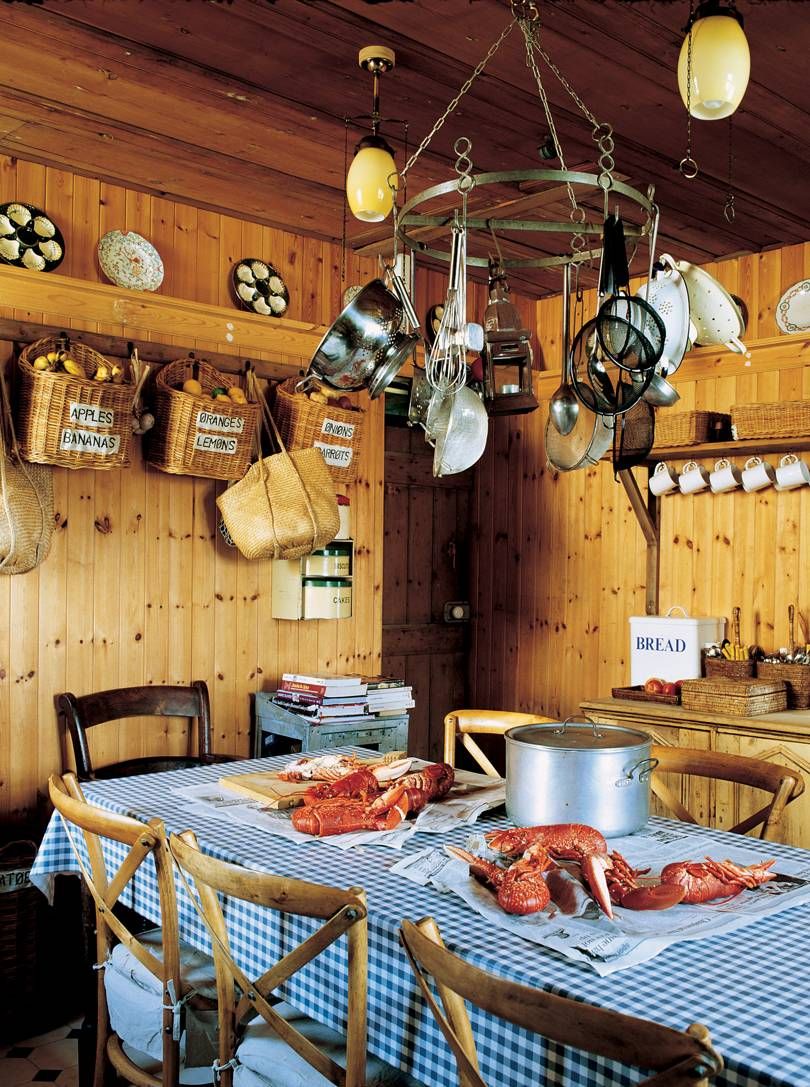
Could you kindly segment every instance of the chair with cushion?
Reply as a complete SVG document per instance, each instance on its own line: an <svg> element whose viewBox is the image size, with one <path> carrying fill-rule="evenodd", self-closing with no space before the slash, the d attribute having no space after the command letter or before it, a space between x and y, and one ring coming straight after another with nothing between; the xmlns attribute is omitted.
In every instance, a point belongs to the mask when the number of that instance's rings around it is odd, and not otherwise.
<svg viewBox="0 0 810 1087"><path fill-rule="evenodd" d="M211 1083L214 1056L216 981L213 961L205 955L179 941L173 867L162 822L158 818L146 823L88 804L74 774L49 777L49 795L64 824L80 864L86 887L95 904L96 960L95 1056L92 1079L93 1087L104 1087L111 1068L128 1082L141 1087L175 1087L179 1083ZM138 933L124 917L132 915L120 908L142 863L153 863L157 878L161 926ZM119 843L125 851L121 865L108 863L112 843ZM82 1079L89 1082L86 1068L82 1068Z"/></svg>
<svg viewBox="0 0 810 1087"><path fill-rule="evenodd" d="M67 692L56 696L57 715L71 737L77 776L82 781L156 772L215 762L231 761L235 756L215 755L212 751L212 728L208 689L205 681L195 681L189 686L161 686L151 685L102 691L79 697ZM192 746L193 728L188 731L188 753L184 755L157 754L115 762L98 768L91 757L88 733L94 726L136 717L175 717L196 720L196 751ZM165 738L158 732L155 737L155 748Z"/></svg>
<svg viewBox="0 0 810 1087"><path fill-rule="evenodd" d="M663 1025L555 995L492 975L469 964L445 948L434 919L426 918L415 924L407 919L402 922L400 937L422 993L457 1062L461 1087L488 1087L481 1075L472 1028L464 1000L486 1012L561 1045L568 1046L654 1074L642 1080L638 1087L702 1087L722 1069L722 1060L712 1046L708 1028L694 1023L684 1033ZM432 978L440 1000L436 999L429 983ZM505 1081L490 1079L492 1087Z"/></svg>
<svg viewBox="0 0 810 1087"><path fill-rule="evenodd" d="M473 737L477 735L501 736L510 729L519 725L552 722L552 718L536 714L508 711L468 709L458 709L447 714L444 721L444 761L455 767L457 742L459 741L483 771L489 776L500 777L501 775Z"/></svg>
<svg viewBox="0 0 810 1087"><path fill-rule="evenodd" d="M651 789L672 816L695 825L699 822L684 805L669 782L664 779L663 774L675 774L732 782L770 794L770 801L735 825L724 829L743 835L759 826L758 837L767 840L779 840L781 820L786 806L800 796L804 790L804 782L800 773L787 767L752 757L695 749L653 745L650 755L659 761L651 779Z"/></svg>
<svg viewBox="0 0 810 1087"><path fill-rule="evenodd" d="M367 920L365 893L359 888L341 889L247 869L202 853L192 832L171 836L168 845L211 936L218 983L220 1044L218 1078L221 1087L318 1087L330 1083L347 1087L413 1085L413 1080L374 1057L366 1057ZM273 992L345 934L347 938L346 976L348 1000L346 1037L312 1020L275 996ZM227 901L236 898L254 903L280 915L277 919L288 939L286 953L259 978L247 976L231 955L231 940L236 933L227 911ZM320 922L313 932L299 943L293 941L289 919L298 916ZM220 898L226 896L225 914Z"/></svg>

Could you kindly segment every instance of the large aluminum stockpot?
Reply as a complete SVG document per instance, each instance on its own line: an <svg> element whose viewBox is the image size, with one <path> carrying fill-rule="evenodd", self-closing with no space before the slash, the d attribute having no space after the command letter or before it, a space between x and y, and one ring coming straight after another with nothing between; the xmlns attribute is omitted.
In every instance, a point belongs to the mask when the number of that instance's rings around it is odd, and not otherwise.
<svg viewBox="0 0 810 1087"><path fill-rule="evenodd" d="M595 827L608 838L635 832L649 819L649 778L658 761L650 757L652 740L647 733L617 725L554 722L522 725L506 731L506 807L509 818L518 826L564 823L582 823Z"/></svg>

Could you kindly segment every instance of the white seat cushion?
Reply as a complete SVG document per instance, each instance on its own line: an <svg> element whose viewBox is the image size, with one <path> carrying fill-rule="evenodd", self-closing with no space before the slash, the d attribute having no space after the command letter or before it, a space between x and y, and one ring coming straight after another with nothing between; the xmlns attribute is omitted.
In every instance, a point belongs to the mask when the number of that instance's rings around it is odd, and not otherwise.
<svg viewBox="0 0 810 1087"><path fill-rule="evenodd" d="M105 987L111 1028L128 1046L158 1061L162 1059L162 990L160 981L142 964L124 944L118 944L113 950L110 961L105 970ZM180 1037L180 1059L182 1065L210 1065L216 1054L216 1013L186 1010L186 1028ZM216 1000L216 985L213 961L203 953L181 943L181 974L185 983L210 1000ZM159 928L139 935L139 939L160 959L162 933Z"/></svg>
<svg viewBox="0 0 810 1087"><path fill-rule="evenodd" d="M211 1065L191 1068L180 1068L180 1083L189 1087L196 1087L196 1085L206 1085L214 1083L213 1070ZM156 1060L146 1053L138 1051L123 1042L122 1047L127 1057L140 1068L150 1074L159 1078L161 1067L161 1062Z"/></svg>
<svg viewBox="0 0 810 1087"><path fill-rule="evenodd" d="M327 1087L331 1083L276 1035L266 1020L260 1019L249 1024L236 1054L239 1065L234 1072L234 1087ZM274 1010L337 1063L345 1067L346 1039L339 1033L312 1020L285 1002L275 1006ZM373 1056L367 1059L366 1087L420 1087L414 1079Z"/></svg>

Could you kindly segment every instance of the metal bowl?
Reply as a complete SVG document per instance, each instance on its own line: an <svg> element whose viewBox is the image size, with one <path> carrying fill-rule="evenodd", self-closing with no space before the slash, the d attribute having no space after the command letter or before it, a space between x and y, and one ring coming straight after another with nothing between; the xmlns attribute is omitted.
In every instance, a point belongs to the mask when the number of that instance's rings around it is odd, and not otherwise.
<svg viewBox="0 0 810 1087"><path fill-rule="evenodd" d="M355 390L367 387L372 398L379 396L390 383L419 339L418 334L399 331L403 313L403 305L380 279L375 279L363 287L341 312L323 338L310 363L309 370L336 389Z"/></svg>

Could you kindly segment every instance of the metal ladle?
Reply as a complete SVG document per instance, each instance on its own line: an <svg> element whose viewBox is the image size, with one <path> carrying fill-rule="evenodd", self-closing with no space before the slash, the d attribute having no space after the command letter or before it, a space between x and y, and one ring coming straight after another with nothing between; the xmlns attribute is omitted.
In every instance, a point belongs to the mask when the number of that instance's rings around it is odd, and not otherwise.
<svg viewBox="0 0 810 1087"><path fill-rule="evenodd" d="M569 375L570 319L569 313L570 303L570 264L566 263L563 270L563 293L562 364L561 383L551 397L549 409L550 417L555 428L563 436L567 435L574 429L580 409L578 398L568 379Z"/></svg>

